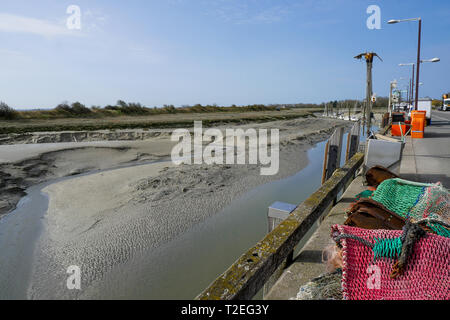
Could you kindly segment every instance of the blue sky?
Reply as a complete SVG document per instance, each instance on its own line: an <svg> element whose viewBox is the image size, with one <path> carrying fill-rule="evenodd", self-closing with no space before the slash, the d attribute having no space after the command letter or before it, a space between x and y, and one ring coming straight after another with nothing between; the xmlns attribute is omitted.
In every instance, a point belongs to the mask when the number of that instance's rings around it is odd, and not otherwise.
<svg viewBox="0 0 450 320"><path fill-rule="evenodd" d="M439 57L442 62L422 64L420 95L439 98L443 92L450 91L450 0L373 1L349 0L140 0L125 1L109 0L70 1L54 0L0 0L0 100L17 109L53 107L63 101L79 101L89 106L112 104L119 99L142 103L147 106L207 104L229 105L312 102L318 103L330 100L363 97L365 92L365 63L352 58L357 54L368 50L377 52L383 59L374 64L374 92L380 96L388 96L389 80L410 77L411 69L397 64L416 61L417 22L406 22L393 25L386 24L386 20L417 17L423 18L422 59ZM67 15L66 10L69 5L78 5L81 10L81 30L69 30L66 26ZM369 5L378 5L381 10L381 30L369 30L366 26L367 15L366 10ZM400 87L406 86L407 80L400 80Z"/></svg>

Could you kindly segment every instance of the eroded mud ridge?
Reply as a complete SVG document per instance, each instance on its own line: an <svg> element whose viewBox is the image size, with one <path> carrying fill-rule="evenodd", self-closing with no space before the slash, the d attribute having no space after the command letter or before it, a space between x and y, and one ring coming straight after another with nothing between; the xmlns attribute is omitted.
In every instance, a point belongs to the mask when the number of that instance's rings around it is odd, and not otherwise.
<svg viewBox="0 0 450 320"><path fill-rule="evenodd" d="M54 158L49 155L42 155L41 157L27 160L12 164L6 164L0 165L0 216L14 209L17 203L22 197L26 195L25 190L30 186L41 182L54 176L51 172L49 173L50 168L54 166Z"/></svg>
<svg viewBox="0 0 450 320"><path fill-rule="evenodd" d="M145 154L136 154L134 158L124 156L129 149L124 147L108 148L87 147L44 153L39 156L13 163L6 163L0 164L0 217L5 214L15 209L17 204L22 197L26 195L25 190L29 187L50 180L67 176L72 176L92 171L101 167L100 162L107 167L108 161L103 157L114 157L118 159L124 158L124 161L142 161L155 158ZM83 154L97 154L97 157L85 162L75 160L79 159L83 159Z"/></svg>
<svg viewBox="0 0 450 320"><path fill-rule="evenodd" d="M170 135L170 130L145 130L137 129L135 130L112 130L90 131L78 131L56 132L40 132L17 134L0 134L0 145L23 144L50 143L73 142L107 141L124 141L141 140Z"/></svg>

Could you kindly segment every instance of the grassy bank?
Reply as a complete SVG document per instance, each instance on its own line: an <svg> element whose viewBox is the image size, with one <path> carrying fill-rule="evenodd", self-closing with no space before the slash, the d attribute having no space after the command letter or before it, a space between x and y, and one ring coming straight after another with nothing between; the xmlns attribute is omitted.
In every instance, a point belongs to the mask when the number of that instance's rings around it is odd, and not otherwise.
<svg viewBox="0 0 450 320"><path fill-rule="evenodd" d="M0 120L0 134L55 131L80 131L130 129L142 128L143 129L191 127L194 121L202 121L205 127L229 123L264 122L291 119L310 116L315 111L320 111L320 109L285 109L278 111L269 111L227 112L195 113L185 113L165 114L134 116L108 117L94 118L74 118L30 119Z"/></svg>

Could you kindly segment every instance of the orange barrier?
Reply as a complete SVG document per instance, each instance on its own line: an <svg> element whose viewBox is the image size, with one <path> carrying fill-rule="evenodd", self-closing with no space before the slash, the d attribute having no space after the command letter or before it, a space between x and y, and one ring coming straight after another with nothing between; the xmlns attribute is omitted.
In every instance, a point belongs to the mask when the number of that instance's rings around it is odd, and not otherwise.
<svg viewBox="0 0 450 320"><path fill-rule="evenodd" d="M407 126L403 123L399 122L397 123L393 123L391 129L391 135L394 136L405 136L407 131Z"/></svg>
<svg viewBox="0 0 450 320"><path fill-rule="evenodd" d="M414 138L423 138L424 136L424 128L425 118L414 116L412 119L412 124L411 137Z"/></svg>
<svg viewBox="0 0 450 320"><path fill-rule="evenodd" d="M424 128L426 125L426 111L422 110L415 110L411 111L411 120L415 117L419 117L424 119Z"/></svg>

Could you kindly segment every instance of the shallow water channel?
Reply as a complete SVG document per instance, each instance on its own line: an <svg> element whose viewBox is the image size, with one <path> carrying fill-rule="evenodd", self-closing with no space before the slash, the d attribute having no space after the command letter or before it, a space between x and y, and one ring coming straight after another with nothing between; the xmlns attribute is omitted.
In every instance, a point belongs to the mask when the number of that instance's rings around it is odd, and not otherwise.
<svg viewBox="0 0 450 320"><path fill-rule="evenodd" d="M156 249L141 252L125 263L114 267L102 280L92 284L97 287L81 298L106 299L192 299L224 271L242 254L264 237L267 232L267 209L275 200L298 205L320 186L325 142L320 142L308 151L309 163L303 170L287 178L262 185L248 192L218 213L188 231L176 239ZM41 190L55 181L44 183L27 189L27 196L22 199L16 210L0 220L0 252L2 257L0 267L0 299L11 298L27 299L27 288L31 285L30 277L33 253L37 242L43 229L41 222L47 212L48 200ZM343 150L347 147L345 136Z"/></svg>

